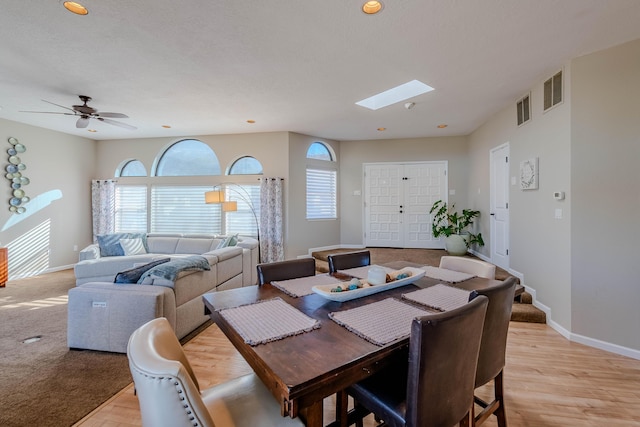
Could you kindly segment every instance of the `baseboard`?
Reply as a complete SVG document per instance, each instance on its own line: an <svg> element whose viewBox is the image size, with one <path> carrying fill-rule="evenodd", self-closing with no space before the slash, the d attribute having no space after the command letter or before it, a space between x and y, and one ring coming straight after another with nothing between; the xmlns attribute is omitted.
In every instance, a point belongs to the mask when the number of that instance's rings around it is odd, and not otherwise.
<svg viewBox="0 0 640 427"><path fill-rule="evenodd" d="M536 290L526 285L523 274L509 268L509 273L519 278L525 289L528 293L532 295L532 302L534 306L544 312L547 318L547 324L558 333L570 341L582 344L588 346L635 359L640 360L640 350L633 349L578 334L572 332L553 320L551 308L543 304L537 300Z"/></svg>
<svg viewBox="0 0 640 427"><path fill-rule="evenodd" d="M606 342L596 339L584 336L577 334L571 333L570 340L585 345L603 350L635 359L640 361L640 350L637 350Z"/></svg>

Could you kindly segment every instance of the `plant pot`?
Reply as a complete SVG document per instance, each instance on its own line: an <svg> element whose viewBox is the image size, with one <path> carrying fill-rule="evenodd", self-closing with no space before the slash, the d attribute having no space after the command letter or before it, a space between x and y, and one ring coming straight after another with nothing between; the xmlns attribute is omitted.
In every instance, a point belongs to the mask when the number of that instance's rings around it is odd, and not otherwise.
<svg viewBox="0 0 640 427"><path fill-rule="evenodd" d="M460 256L465 255L467 251L467 247L466 240L469 237L466 235L462 235L454 234L445 238L445 248L450 255Z"/></svg>

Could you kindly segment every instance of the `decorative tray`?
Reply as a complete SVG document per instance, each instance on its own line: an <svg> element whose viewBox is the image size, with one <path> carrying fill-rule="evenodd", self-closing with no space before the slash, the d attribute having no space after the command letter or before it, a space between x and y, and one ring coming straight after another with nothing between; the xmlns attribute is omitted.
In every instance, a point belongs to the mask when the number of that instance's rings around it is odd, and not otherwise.
<svg viewBox="0 0 640 427"><path fill-rule="evenodd" d="M388 282L388 283L380 285L366 285L353 290L344 290L340 292L330 292L338 286L347 288L350 282L344 282L336 284L322 285L313 286L312 290L321 296L332 301L343 302L381 292L409 284L425 275L425 271L419 268L406 267L396 271L396 273L411 273L410 276ZM366 283L366 279L359 280Z"/></svg>

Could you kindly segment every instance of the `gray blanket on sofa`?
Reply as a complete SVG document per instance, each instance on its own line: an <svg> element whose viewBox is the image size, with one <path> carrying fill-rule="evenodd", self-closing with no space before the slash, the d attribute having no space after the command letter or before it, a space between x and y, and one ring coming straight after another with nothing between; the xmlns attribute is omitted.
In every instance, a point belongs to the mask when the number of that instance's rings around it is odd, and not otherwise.
<svg viewBox="0 0 640 427"><path fill-rule="evenodd" d="M207 259L201 256L195 255L182 258L175 258L168 262L156 266L145 272L136 283L141 284L148 284L165 286L173 288L175 280L180 272L190 270L201 271L210 270L211 268Z"/></svg>

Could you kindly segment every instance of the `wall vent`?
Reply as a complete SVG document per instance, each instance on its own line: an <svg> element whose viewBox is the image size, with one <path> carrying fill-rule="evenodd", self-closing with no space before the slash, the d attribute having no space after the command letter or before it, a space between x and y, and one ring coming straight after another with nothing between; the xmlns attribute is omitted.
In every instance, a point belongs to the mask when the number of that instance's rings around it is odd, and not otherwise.
<svg viewBox="0 0 640 427"><path fill-rule="evenodd" d="M563 75L562 70L544 82L544 91L543 110L546 111L551 108L561 103L563 99L563 83L562 79Z"/></svg>
<svg viewBox="0 0 640 427"><path fill-rule="evenodd" d="M521 99L517 101L517 122L518 126L519 126L527 122L531 119L530 106L530 93Z"/></svg>

